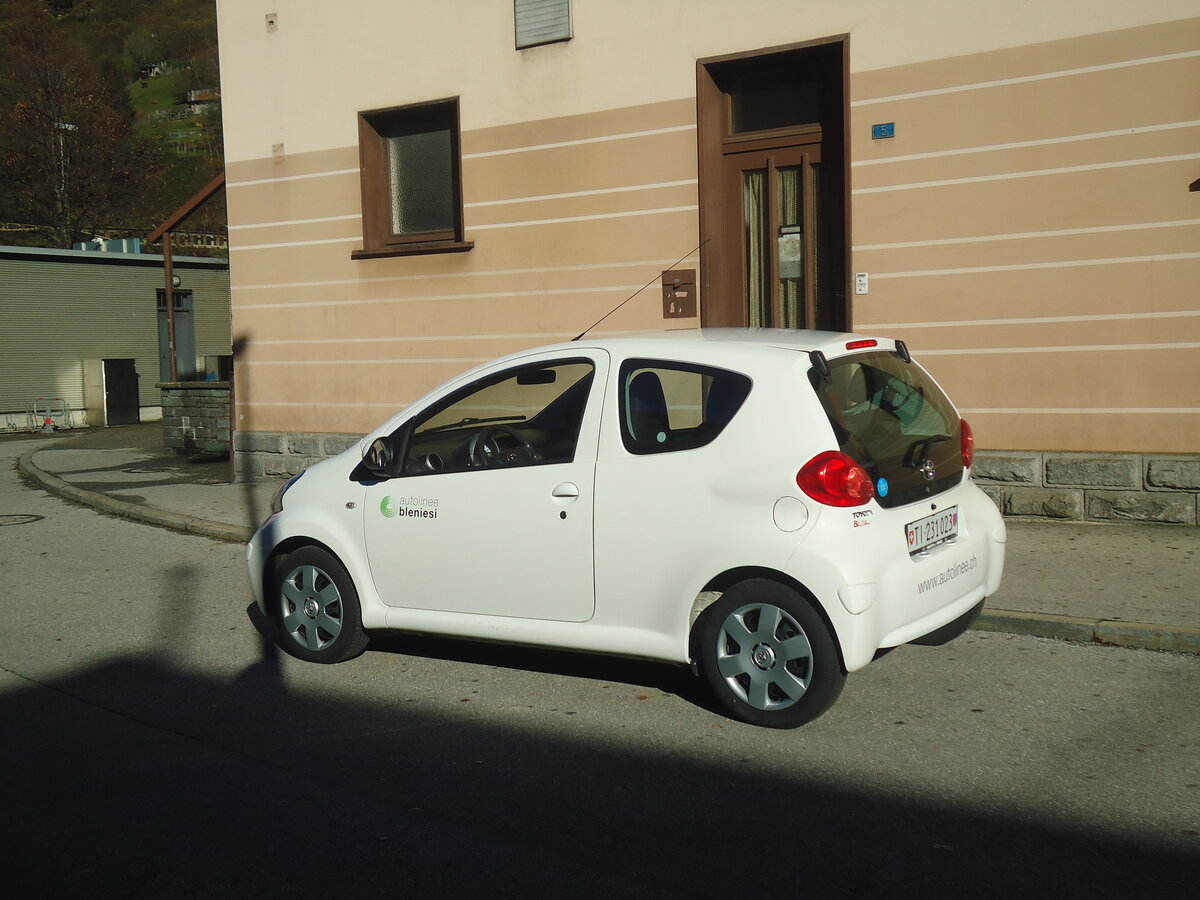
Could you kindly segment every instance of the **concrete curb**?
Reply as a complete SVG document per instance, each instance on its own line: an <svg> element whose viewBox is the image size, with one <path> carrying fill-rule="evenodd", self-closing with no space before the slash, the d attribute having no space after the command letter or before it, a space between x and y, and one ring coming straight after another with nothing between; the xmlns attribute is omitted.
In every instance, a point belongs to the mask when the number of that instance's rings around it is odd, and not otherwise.
<svg viewBox="0 0 1200 900"><path fill-rule="evenodd" d="M977 630L1030 635L1077 642L1096 643L1131 648L1200 654L1200 629L1183 626L1173 626L1108 619L1082 619L1065 616L986 608L971 628Z"/></svg>
<svg viewBox="0 0 1200 900"><path fill-rule="evenodd" d="M186 533L190 533L232 543L244 543L250 540L254 530L250 528L172 512L157 507L142 505L116 499L103 494L82 489L37 467L32 461L32 456L38 450L32 450L18 457L18 468L20 472L36 481L50 492L106 513Z"/></svg>
<svg viewBox="0 0 1200 900"><path fill-rule="evenodd" d="M1131 648L1200 654L1200 628L1128 622L1110 619L1082 619L1066 616L986 608L971 627L975 630L1036 636L1076 642L1094 643ZM171 512L155 507L131 503L79 488L37 467L32 461L34 449L18 457L19 470L51 492L107 513L153 525L233 543L246 543L254 533L250 528Z"/></svg>

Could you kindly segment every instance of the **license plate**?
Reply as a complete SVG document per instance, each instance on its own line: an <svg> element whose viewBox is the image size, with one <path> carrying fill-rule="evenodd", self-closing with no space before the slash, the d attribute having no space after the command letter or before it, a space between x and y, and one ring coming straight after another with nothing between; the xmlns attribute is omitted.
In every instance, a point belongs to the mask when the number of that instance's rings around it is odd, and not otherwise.
<svg viewBox="0 0 1200 900"><path fill-rule="evenodd" d="M906 538L910 555L922 552L956 537L958 533L958 507L952 507L915 521L906 525Z"/></svg>

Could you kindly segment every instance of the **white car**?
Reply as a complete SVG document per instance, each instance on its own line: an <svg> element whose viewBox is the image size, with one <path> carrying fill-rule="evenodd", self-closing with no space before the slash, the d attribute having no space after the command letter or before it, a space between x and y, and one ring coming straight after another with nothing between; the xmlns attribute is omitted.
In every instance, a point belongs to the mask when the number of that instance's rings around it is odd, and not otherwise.
<svg viewBox="0 0 1200 900"><path fill-rule="evenodd" d="M886 649L905 643L945 643L965 630L1000 583L1007 533L995 505L971 480L972 434L937 384L911 357L903 342L845 333L708 329L579 341L530 350L485 364L437 388L364 437L359 445L296 476L277 494L272 514L248 544L247 558L258 605L279 624L282 646L297 658L334 663L362 653L372 630L393 629L692 664L730 715L757 725L794 728L830 708L846 678Z"/></svg>

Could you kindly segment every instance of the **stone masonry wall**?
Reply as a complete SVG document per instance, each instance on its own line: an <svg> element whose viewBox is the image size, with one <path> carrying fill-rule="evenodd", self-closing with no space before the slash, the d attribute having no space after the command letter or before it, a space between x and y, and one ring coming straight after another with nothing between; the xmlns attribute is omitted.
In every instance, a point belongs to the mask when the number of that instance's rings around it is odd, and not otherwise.
<svg viewBox="0 0 1200 900"><path fill-rule="evenodd" d="M1189 525L1200 524L1200 455L1106 454L1051 452L979 451L972 471L977 482L993 499L1005 516L1082 521L1129 521Z"/></svg>
<svg viewBox="0 0 1200 900"><path fill-rule="evenodd" d="M164 446L178 453L197 451L208 453L228 453L230 449L230 385L226 382L174 382L155 385L161 390Z"/></svg>
<svg viewBox="0 0 1200 900"><path fill-rule="evenodd" d="M1098 454L1048 452L978 451L972 473L978 484L990 495L1005 516L1071 521L1130 521L1194 526L1200 523L1200 455ZM288 477L357 443L359 435L239 432L234 435L240 478Z"/></svg>
<svg viewBox="0 0 1200 900"><path fill-rule="evenodd" d="M251 432L237 431L234 436L238 477L246 480L291 476L320 461L335 455L356 444L362 435L301 433Z"/></svg>

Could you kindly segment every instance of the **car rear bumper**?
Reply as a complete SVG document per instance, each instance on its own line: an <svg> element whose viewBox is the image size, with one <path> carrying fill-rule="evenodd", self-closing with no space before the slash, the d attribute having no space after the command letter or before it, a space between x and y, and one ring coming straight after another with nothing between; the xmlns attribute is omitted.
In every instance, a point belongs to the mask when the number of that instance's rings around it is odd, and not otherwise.
<svg viewBox="0 0 1200 900"><path fill-rule="evenodd" d="M847 526L842 515L823 515L821 526L799 548L789 564L789 573L813 593L824 609L838 637L847 671L853 671L869 663L879 650L918 640L966 615L999 587L1005 558L1006 532L1003 520L991 500L970 482L938 497L938 506L958 505L961 524L956 538L917 555L907 553L904 525L923 514L916 504L904 509L888 510L875 509L866 528Z"/></svg>

